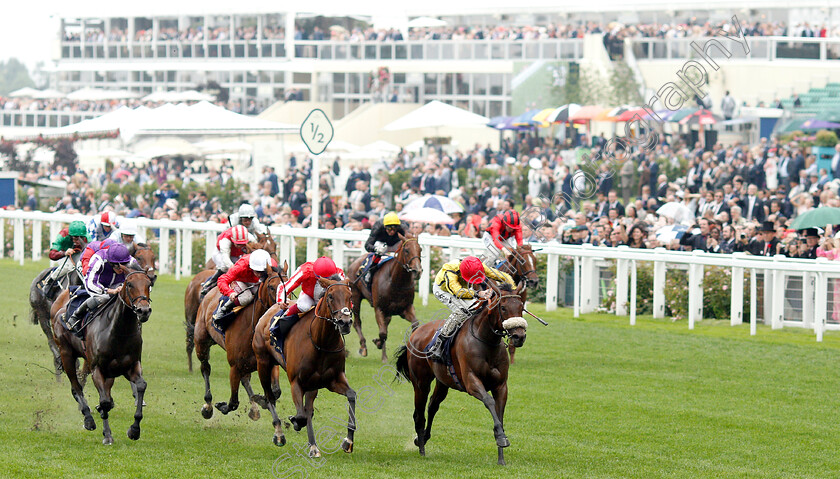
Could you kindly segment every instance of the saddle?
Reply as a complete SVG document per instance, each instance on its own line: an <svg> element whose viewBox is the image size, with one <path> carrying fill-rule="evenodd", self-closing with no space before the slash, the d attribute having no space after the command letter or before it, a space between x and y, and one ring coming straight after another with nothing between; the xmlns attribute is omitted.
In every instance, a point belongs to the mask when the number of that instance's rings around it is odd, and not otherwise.
<svg viewBox="0 0 840 479"><path fill-rule="evenodd" d="M214 329L224 338L226 329L227 329L236 317L236 315L246 306L236 306L227 314L215 320L216 313L222 305L228 300L228 296L221 296L211 319L211 323Z"/></svg>
<svg viewBox="0 0 840 479"><path fill-rule="evenodd" d="M440 362L445 366L448 373L458 388L462 390L464 389L462 385L457 377L452 360L451 349L455 339L461 331L463 324L448 338L443 338L441 360ZM424 349L424 353L428 354L433 343L437 340L441 333L442 326L436 330L435 333L430 341Z"/></svg>
<svg viewBox="0 0 840 479"><path fill-rule="evenodd" d="M366 259L363 263L360 272L359 278L363 279L363 274L367 269L377 269L389 261L394 259L394 256L381 256L379 262L375 264L372 264L374 253L369 253ZM369 282L364 283L369 291L371 290L371 283ZM371 282L373 281L373 277L375 273L375 270L371 276Z"/></svg>
<svg viewBox="0 0 840 479"><path fill-rule="evenodd" d="M299 314L289 318L282 318L286 311L282 310L271 319L272 330L270 337L270 344L283 358L285 361L285 354L283 348L286 336L287 336L293 327L299 320L301 315Z"/></svg>
<svg viewBox="0 0 840 479"><path fill-rule="evenodd" d="M70 328L67 322L71 315L91 296L85 288L78 286L69 286L70 298L66 307L65 312L59 319L64 327L69 331ZM81 321L77 331L75 333L78 337L83 337L87 326L97 318L106 307L117 299L117 295L112 295L108 300L97 308L88 311Z"/></svg>

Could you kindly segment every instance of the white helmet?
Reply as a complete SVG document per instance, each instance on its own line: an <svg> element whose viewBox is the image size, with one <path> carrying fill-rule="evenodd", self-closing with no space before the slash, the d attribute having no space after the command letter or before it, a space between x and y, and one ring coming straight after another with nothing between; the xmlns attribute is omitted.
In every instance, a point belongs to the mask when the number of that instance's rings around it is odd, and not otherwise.
<svg viewBox="0 0 840 479"><path fill-rule="evenodd" d="M239 218L253 218L256 216L255 209L249 203L244 203L239 207L238 212Z"/></svg>
<svg viewBox="0 0 840 479"><path fill-rule="evenodd" d="M119 224L119 231L121 235L130 235L135 236L138 234L138 230L137 226L135 222L129 219L122 219Z"/></svg>
<svg viewBox="0 0 840 479"><path fill-rule="evenodd" d="M252 270L261 272L266 270L268 265L271 260L269 253L265 250L259 249L250 254L249 261L249 266Z"/></svg>

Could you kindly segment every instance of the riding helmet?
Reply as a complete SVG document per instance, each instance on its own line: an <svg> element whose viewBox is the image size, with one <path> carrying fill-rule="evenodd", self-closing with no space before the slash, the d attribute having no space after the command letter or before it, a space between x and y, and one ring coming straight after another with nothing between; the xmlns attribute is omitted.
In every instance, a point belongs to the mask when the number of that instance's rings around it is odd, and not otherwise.
<svg viewBox="0 0 840 479"><path fill-rule="evenodd" d="M384 216L383 221L383 226L399 226L401 222L396 212L390 212Z"/></svg>
<svg viewBox="0 0 840 479"><path fill-rule="evenodd" d="M485 279L484 266L480 259L474 256L469 256L460 262L460 271L462 278L471 284L475 284L482 283Z"/></svg>
<svg viewBox="0 0 840 479"><path fill-rule="evenodd" d="M502 222L508 227L514 229L518 228L520 224L520 218L518 213L514 210L510 210L505 212L502 216Z"/></svg>
<svg viewBox="0 0 840 479"><path fill-rule="evenodd" d="M121 243L118 243L111 246L106 250L105 257L106 261L110 263L118 263L122 264L130 262L131 258L127 248Z"/></svg>
<svg viewBox="0 0 840 479"><path fill-rule="evenodd" d="M116 214L111 211L106 211L101 214L100 219L100 223L105 226L113 226L116 222Z"/></svg>
<svg viewBox="0 0 840 479"><path fill-rule="evenodd" d="M241 225L236 225L233 229L231 236L231 240L233 244L239 245L243 245L248 243L249 238L249 234L246 227Z"/></svg>
<svg viewBox="0 0 840 479"><path fill-rule="evenodd" d="M267 251L260 249L250 254L249 261L249 266L252 270L260 272L265 271L267 267L271 260L270 255Z"/></svg>
<svg viewBox="0 0 840 479"><path fill-rule="evenodd" d="M240 218L253 218L256 216L255 209L249 203L245 203L240 206L238 210L238 214Z"/></svg>
<svg viewBox="0 0 840 479"><path fill-rule="evenodd" d="M87 229L83 221L74 221L70 223L68 230L68 235L72 237L87 237Z"/></svg>
<svg viewBox="0 0 840 479"><path fill-rule="evenodd" d="M313 272L319 277L328 278L337 273L338 268L332 259L324 256L317 259L316 260L313 265Z"/></svg>

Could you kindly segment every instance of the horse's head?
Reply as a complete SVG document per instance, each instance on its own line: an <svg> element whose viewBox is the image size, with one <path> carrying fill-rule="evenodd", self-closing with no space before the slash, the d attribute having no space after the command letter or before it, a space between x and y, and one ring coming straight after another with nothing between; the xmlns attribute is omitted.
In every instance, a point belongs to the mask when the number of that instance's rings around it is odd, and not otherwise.
<svg viewBox="0 0 840 479"><path fill-rule="evenodd" d="M277 261L276 251L277 245L273 238L270 234L257 234L257 244L259 244L258 249L262 249L268 252L271 258Z"/></svg>
<svg viewBox="0 0 840 479"><path fill-rule="evenodd" d="M413 279L419 278L422 273L421 248L416 237L410 234L404 235L398 234L402 242L398 252L397 259L406 271L411 274Z"/></svg>
<svg viewBox="0 0 840 479"><path fill-rule="evenodd" d="M262 249L262 244L258 242L250 242L250 241L245 244L238 247L242 250L243 254L250 254L255 251L259 249Z"/></svg>
<svg viewBox="0 0 840 479"><path fill-rule="evenodd" d="M513 254L507 256L507 260L512 266L514 271L513 274L525 280L527 287L533 288L537 286L539 282L539 277L536 271L536 256L530 244L522 244L517 247Z"/></svg>
<svg viewBox="0 0 840 479"><path fill-rule="evenodd" d="M131 270L126 274L124 283L119 295L121 301L134 313L142 324L148 320L152 311L151 304L150 294L153 281L146 271L141 269Z"/></svg>
<svg viewBox="0 0 840 479"><path fill-rule="evenodd" d="M157 278L156 271L156 260L154 252L151 248L144 243L137 243L135 246L133 255L142 269L145 271L151 280L153 286Z"/></svg>
<svg viewBox="0 0 840 479"><path fill-rule="evenodd" d="M525 284L520 282L515 290L506 283L502 283L497 287L488 281L496 296L490 299L491 307L489 313L490 320L494 330L500 335L510 335L510 342L516 347L522 347L526 338L527 322L522 316L524 309L524 303L521 296L525 289Z"/></svg>
<svg viewBox="0 0 840 479"><path fill-rule="evenodd" d="M318 278L318 283L323 290L323 295L318 302L316 309L316 316L321 319L327 320L335 326L342 335L349 334L352 323L352 308L351 291L350 286L337 275L327 278Z"/></svg>

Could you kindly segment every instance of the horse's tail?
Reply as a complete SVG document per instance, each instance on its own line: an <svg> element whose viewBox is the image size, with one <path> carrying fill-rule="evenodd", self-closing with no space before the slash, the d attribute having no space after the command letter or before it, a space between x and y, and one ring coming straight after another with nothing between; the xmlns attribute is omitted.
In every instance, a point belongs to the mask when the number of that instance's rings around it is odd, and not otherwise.
<svg viewBox="0 0 840 479"><path fill-rule="evenodd" d="M399 378L400 375L407 379L410 377L408 362L408 348L406 344L401 344L397 349L394 354L395 361L395 366L398 372L399 373L395 379Z"/></svg>

